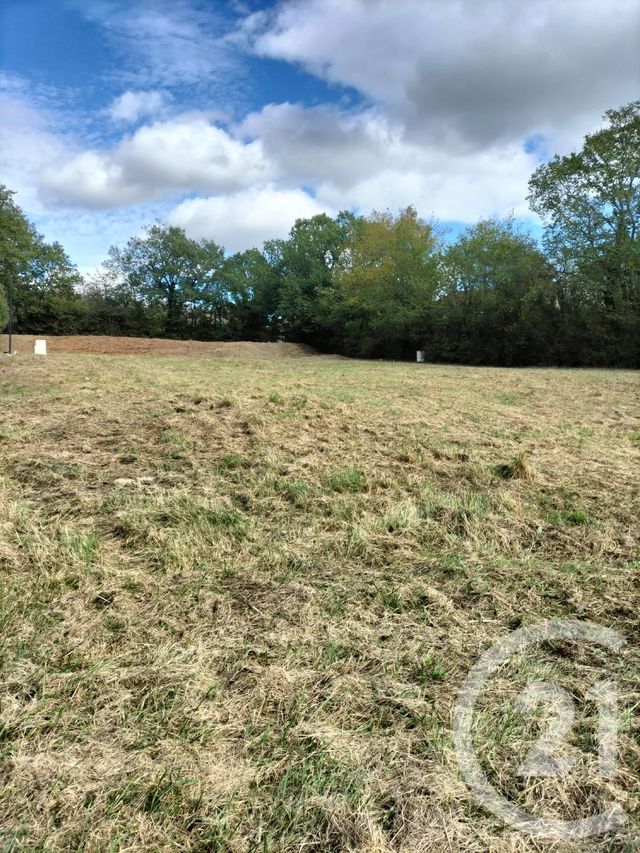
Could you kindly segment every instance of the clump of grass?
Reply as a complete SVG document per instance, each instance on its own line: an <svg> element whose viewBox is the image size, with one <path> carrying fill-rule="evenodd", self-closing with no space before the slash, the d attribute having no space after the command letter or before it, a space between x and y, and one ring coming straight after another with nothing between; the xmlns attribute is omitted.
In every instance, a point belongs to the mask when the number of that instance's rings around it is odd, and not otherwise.
<svg viewBox="0 0 640 853"><path fill-rule="evenodd" d="M161 432L161 440L165 443L170 445L179 446L183 446L185 442L184 436L174 430L166 429Z"/></svg>
<svg viewBox="0 0 640 853"><path fill-rule="evenodd" d="M277 489L289 502L299 508L304 508L308 506L309 500L313 492L313 488L311 484L303 480L298 480L282 479L277 482Z"/></svg>
<svg viewBox="0 0 640 853"><path fill-rule="evenodd" d="M504 405L519 405L521 401L521 397L518 393L503 392L498 395L498 401Z"/></svg>
<svg viewBox="0 0 640 853"><path fill-rule="evenodd" d="M386 513L383 519L383 525L386 530L391 533L399 532L412 529L419 525L421 518L420 510L414 500L406 500L399 503Z"/></svg>
<svg viewBox="0 0 640 853"><path fill-rule="evenodd" d="M218 462L217 466L219 471L234 470L246 467L247 463L245 459L237 454L226 454Z"/></svg>
<svg viewBox="0 0 640 853"><path fill-rule="evenodd" d="M326 477L325 481L327 488L331 491L339 493L357 493L365 491L367 485L366 476L362 469L355 467L349 467L344 469L335 471L331 473Z"/></svg>
<svg viewBox="0 0 640 853"><path fill-rule="evenodd" d="M295 397L291 402L291 408L297 411L300 411L306 407L308 400L306 396Z"/></svg>
<svg viewBox="0 0 640 853"><path fill-rule="evenodd" d="M492 507L492 501L484 491L466 490L459 493L434 492L428 489L423 493L422 502L422 511L425 516L434 520L444 526L445 530L457 536L466 535L469 531L473 523L485 518L489 513Z"/></svg>
<svg viewBox="0 0 640 853"><path fill-rule="evenodd" d="M78 533L62 532L60 539L61 543L64 549L72 560L86 564L91 564L96 560L102 545L102 541L100 535L96 532Z"/></svg>
<svg viewBox="0 0 640 853"><path fill-rule="evenodd" d="M322 653L322 661L329 665L337 662L349 660L355 657L359 657L358 651L352 647L336 642L331 642L326 645Z"/></svg>
<svg viewBox="0 0 640 853"><path fill-rule="evenodd" d="M537 479L537 474L528 459L525 451L520 451L514 459L509 463L497 466L495 470L496 474L504 479L516 479L529 481L533 481Z"/></svg>
<svg viewBox="0 0 640 853"><path fill-rule="evenodd" d="M446 675L445 671L432 655L428 655L420 661L419 665L414 668L413 673L413 677L418 683L423 684L442 681L445 679Z"/></svg>
<svg viewBox="0 0 640 853"><path fill-rule="evenodd" d="M577 508L569 508L555 512L549 513L548 519L552 524L572 527L583 526L592 526L593 520L589 514L584 510Z"/></svg>

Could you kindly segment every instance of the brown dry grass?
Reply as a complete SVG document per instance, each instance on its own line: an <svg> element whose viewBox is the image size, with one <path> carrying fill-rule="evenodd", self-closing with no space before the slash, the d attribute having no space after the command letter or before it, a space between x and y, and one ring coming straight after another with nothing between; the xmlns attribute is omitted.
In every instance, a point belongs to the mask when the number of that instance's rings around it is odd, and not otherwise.
<svg viewBox="0 0 640 853"><path fill-rule="evenodd" d="M245 358L259 357L264 358L293 358L313 355L314 351L305 345L279 342L210 342L173 340L167 339L107 336L55 336L13 335L13 350L18 354L33 354L34 342L40 337L46 340L49 354L72 353L120 355L138 355ZM1 339L6 342L6 335ZM4 351L8 345L5 342Z"/></svg>
<svg viewBox="0 0 640 853"><path fill-rule="evenodd" d="M224 360L56 355L0 360L0 626L0 847L5 850L250 851L495 851L635 850L638 842L637 642L638 638L638 376L628 372L478 369L306 359ZM609 799L622 803L631 819L618 836L576 844L532 839L500 824L475 801L461 780L451 742L451 707L467 672L486 648L517 626L559 615L593 621L621 631L630 641L615 660L574 643L548 644L500 673L484 700L480 724L482 764L503 793L535 814L567 818L594 813ZM570 689L581 711L570 748L583 756L568 781L518 782L512 772L536 737L535 725L514 715L513 702L528 678L554 680ZM625 712L618 773L610 782L598 779L593 762L595 711L580 701L591 683L604 677L617 679ZM534 475L504 474L519 459Z"/></svg>

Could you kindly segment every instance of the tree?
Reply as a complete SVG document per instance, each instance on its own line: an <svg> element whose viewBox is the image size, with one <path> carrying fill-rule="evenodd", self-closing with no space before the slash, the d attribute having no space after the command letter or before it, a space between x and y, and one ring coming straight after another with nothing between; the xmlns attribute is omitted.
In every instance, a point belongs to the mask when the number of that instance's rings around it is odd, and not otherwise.
<svg viewBox="0 0 640 853"><path fill-rule="evenodd" d="M178 337L197 332L209 336L217 326L218 332L224 323L225 292L220 274L224 259L224 250L213 241L195 241L188 238L183 230L177 227L157 224L148 228L143 236L131 238L123 249L112 247L103 269L113 286L127 289L133 297L151 309L160 305L164 312L164 333L170 337Z"/></svg>
<svg viewBox="0 0 640 853"><path fill-rule="evenodd" d="M469 363L517 365L536 363L549 359L556 342L553 298L550 289L552 274L551 268L531 237L519 231L512 219L504 221L485 220L469 228L443 254L443 285L436 300L434 332L429 348L431 355L441 360L460 361Z"/></svg>
<svg viewBox="0 0 640 853"><path fill-rule="evenodd" d="M593 356L600 362L636 365L640 362L640 198L640 100L604 114L609 126L586 136L581 151L565 156L557 156L537 169L529 183L531 207L546 221L545 248L559 270L560 283L558 297L562 310L573 315L584 330L583 339L585 350L578 358Z"/></svg>
<svg viewBox="0 0 640 853"><path fill-rule="evenodd" d="M254 340L269 337L268 329L270 321L270 315L274 309L271 303L271 286L273 278L273 272L267 260L261 252L256 249L251 249L233 255L225 259L220 273L220 277L226 289L229 338L234 339Z"/></svg>
<svg viewBox="0 0 640 853"><path fill-rule="evenodd" d="M334 340L334 329L326 313L326 304L337 298L333 273L338 264L352 223L355 219L352 214L343 211L335 220L324 214L296 221L287 240L268 241L265 245L265 254L275 274L270 283L276 290L276 311L282 331L289 340L306 343L324 350L331 348Z"/></svg>
<svg viewBox="0 0 640 853"><path fill-rule="evenodd" d="M0 305L0 320L4 320L0 327L4 328L8 320L7 299L11 292L14 296L18 281L18 276L27 263L32 253L35 233L32 227L20 209L13 200L14 193L5 186L0 184L0 301L4 306L4 310Z"/></svg>
<svg viewBox="0 0 640 853"><path fill-rule="evenodd" d="M64 334L74 330L80 311L79 299L75 289L82 279L59 243L48 244L27 219L13 200L13 193L0 185L0 289L7 294L11 289L13 306L12 315L15 331L23 332Z"/></svg>
<svg viewBox="0 0 640 853"><path fill-rule="evenodd" d="M81 283L81 278L75 266L70 261L62 246L56 242L47 244L40 235L34 234L31 255L23 264L19 273L15 297L15 312L16 324L22 333L35 333L68 334L76 332L81 314L81 301L76 289Z"/></svg>
<svg viewBox="0 0 640 853"><path fill-rule="evenodd" d="M438 285L439 275L437 255L438 239L433 225L419 218L414 208L408 207L395 217L389 213L376 213L353 222L348 241L335 271L340 299L333 314L334 321L342 322L344 329L344 347L351 355L407 357L417 349L423 349L433 297Z"/></svg>

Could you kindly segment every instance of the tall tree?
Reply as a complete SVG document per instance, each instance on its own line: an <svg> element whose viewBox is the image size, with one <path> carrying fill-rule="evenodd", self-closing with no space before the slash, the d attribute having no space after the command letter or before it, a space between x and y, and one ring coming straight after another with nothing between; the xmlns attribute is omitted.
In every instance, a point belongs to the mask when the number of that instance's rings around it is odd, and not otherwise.
<svg viewBox="0 0 640 853"><path fill-rule="evenodd" d="M531 237L519 231L512 219L503 221L485 220L469 228L443 254L443 283L436 301L433 334L428 348L431 354L439 359L474 363L515 365L537 363L551 358L556 341L553 297L550 291L553 271Z"/></svg>
<svg viewBox="0 0 640 853"><path fill-rule="evenodd" d="M4 310L0 306L0 329L5 327L8 317L7 299L11 295L15 301L15 292L18 285L18 278L32 254L35 235L35 231L13 199L14 193L5 186L0 184L0 301L4 306Z"/></svg>
<svg viewBox="0 0 640 853"><path fill-rule="evenodd" d="M640 355L640 100L610 111L604 114L608 124L602 129L586 136L581 151L565 156L557 156L537 169L530 181L529 203L546 221L545 247L558 268L561 280L558 297L564 310L571 313L585 327L584 344L598 360L613 363L639 364Z"/></svg>
<svg viewBox="0 0 640 853"><path fill-rule="evenodd" d="M232 255L225 260L219 275L225 286L227 298L228 322L229 336L234 339L257 340L269 337L270 314L274 309L271 304L271 285L273 272L267 260L261 252L256 249L252 249Z"/></svg>
<svg viewBox="0 0 640 853"><path fill-rule="evenodd" d="M334 340L334 330L327 316L325 305L336 297L333 274L338 264L351 226L355 218L349 212L342 212L335 220L323 213L310 218L297 220L290 232L288 239L270 241L265 244L265 254L275 274L274 284L277 290L277 309L282 331L288 339L306 343L321 349L330 349Z"/></svg>
<svg viewBox="0 0 640 853"><path fill-rule="evenodd" d="M352 355L406 357L418 348L422 350L427 331L432 302L439 280L437 252L439 241L433 225L419 218L413 207L409 207L394 216L390 213L376 213L353 222L348 241L341 255L336 275L340 299L333 317L334 322L342 322L344 329L344 347Z"/></svg>
<svg viewBox="0 0 640 853"><path fill-rule="evenodd" d="M0 185L0 289L12 296L12 317L16 331L24 333L47 333L62 334L75 331L81 310L76 288L82 279L59 243L48 244L37 232L13 200L13 193Z"/></svg>
<svg viewBox="0 0 640 853"><path fill-rule="evenodd" d="M38 234L34 235L31 257L23 264L18 277L18 285L16 289L15 308L16 323L21 332L28 333L68 334L77 332L82 312L81 301L77 289L82 281L77 269L71 262L60 243L46 243Z"/></svg>
<svg viewBox="0 0 640 853"><path fill-rule="evenodd" d="M126 286L135 297L150 308L161 305L164 311L164 333L171 338L193 334L195 329L205 324L210 329L223 322L222 311L224 300L219 273L223 265L224 255L223 249L212 241L192 241L179 227L156 224L147 229L143 237L132 237L124 248L112 247L105 265L105 274L119 287Z"/></svg>

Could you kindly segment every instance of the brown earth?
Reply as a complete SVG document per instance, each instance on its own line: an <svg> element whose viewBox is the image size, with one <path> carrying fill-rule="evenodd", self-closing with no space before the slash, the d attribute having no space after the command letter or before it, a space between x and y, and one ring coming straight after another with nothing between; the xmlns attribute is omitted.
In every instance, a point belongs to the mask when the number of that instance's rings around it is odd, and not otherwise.
<svg viewBox="0 0 640 853"><path fill-rule="evenodd" d="M18 353L33 353L34 341L38 338L46 339L49 353L76 353L122 355L152 355L242 358L248 357L267 358L294 358L314 355L314 350L306 345L280 342L208 342L145 338L101 336L57 336L13 335L13 350ZM6 351L8 347L6 334L2 338L2 352Z"/></svg>

